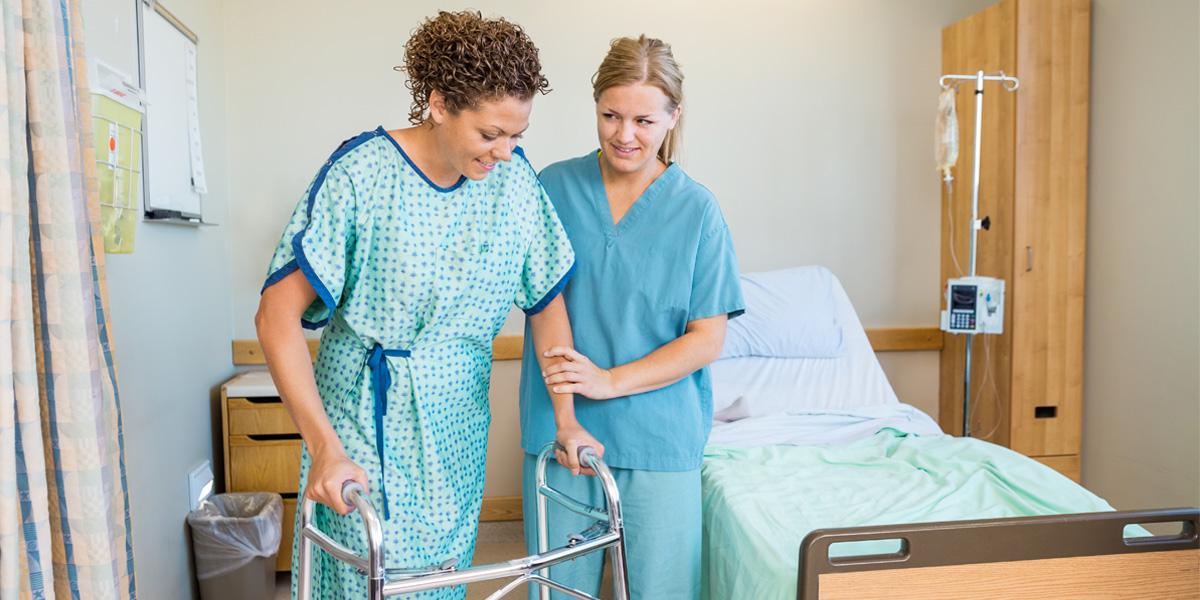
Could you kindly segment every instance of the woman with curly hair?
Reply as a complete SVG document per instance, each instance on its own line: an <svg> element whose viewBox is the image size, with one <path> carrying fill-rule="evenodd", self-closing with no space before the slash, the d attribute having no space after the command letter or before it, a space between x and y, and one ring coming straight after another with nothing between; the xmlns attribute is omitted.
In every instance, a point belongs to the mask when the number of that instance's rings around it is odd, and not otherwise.
<svg viewBox="0 0 1200 600"><path fill-rule="evenodd" d="M407 41L404 66L413 98L410 128L368 131L343 143L320 169L296 208L272 259L256 317L257 331L274 381L303 438L300 486L305 496L322 504L314 514L315 525L348 547L362 551L361 521L341 499L342 482L354 480L363 485L382 514L389 569L422 569L455 558L462 567L471 563L482 496L489 415L488 391L492 342L514 302L527 312L536 350L572 343L562 290L573 269L574 254L554 209L516 143L527 127L534 94L548 91L535 46L518 25L471 12L442 13L424 22ZM340 599L365 596L365 578L320 551L312 559L314 597ZM574 420L569 394L553 394L564 442L573 448L584 442L603 450ZM324 327L315 366L311 361L301 328ZM465 587L417 593L418 598L463 598Z"/></svg>
<svg viewBox="0 0 1200 600"><path fill-rule="evenodd" d="M701 553L701 461L712 419L712 391L706 366L721 354L727 321L744 311L731 236L714 196L676 164L683 99L683 76L668 44L645 36L615 39L592 80L599 149L546 167L540 175L577 253L576 273L563 294L575 324L576 347L552 347L550 357L567 359L547 367L525 358L521 380L521 424L526 455L524 469L525 513L528 518L534 509L533 454L529 454L556 435L557 424L547 410L547 394L575 394L578 421L609 447L605 457L620 490L626 533L629 587L632 599L683 599L699 598ZM602 556L590 555L550 568L551 579L594 594L601 584ZM546 474L553 486L583 501L601 502L601 490L591 478L572 477L565 469L552 467ZM588 526L586 519L552 506L549 520L552 539Z"/></svg>

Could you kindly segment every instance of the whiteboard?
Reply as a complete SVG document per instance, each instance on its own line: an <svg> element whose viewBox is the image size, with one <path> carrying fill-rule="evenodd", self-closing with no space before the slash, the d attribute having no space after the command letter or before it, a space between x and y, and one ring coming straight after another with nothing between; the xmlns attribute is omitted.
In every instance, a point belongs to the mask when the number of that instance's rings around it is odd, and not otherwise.
<svg viewBox="0 0 1200 600"><path fill-rule="evenodd" d="M201 201L206 188L197 110L196 45L194 35L157 4L154 11L146 11L143 30L146 108L146 164L147 190L145 201L146 214L197 220L202 216Z"/></svg>

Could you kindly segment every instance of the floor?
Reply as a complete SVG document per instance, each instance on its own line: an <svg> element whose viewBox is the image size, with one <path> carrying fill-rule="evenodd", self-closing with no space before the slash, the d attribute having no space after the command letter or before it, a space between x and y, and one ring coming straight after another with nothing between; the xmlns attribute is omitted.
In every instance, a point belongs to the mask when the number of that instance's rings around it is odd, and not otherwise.
<svg viewBox="0 0 1200 600"><path fill-rule="evenodd" d="M487 564L515 559L526 555L521 521L481 523L474 562L476 564ZM497 580L468 585L467 600L485 600L487 596L500 588L507 582L503 580ZM288 600L290 596L290 574L281 572L277 577L275 600ZM527 598L527 586L521 585L504 597L513 600ZM610 598L611 582L606 568L605 578L602 588L601 598Z"/></svg>

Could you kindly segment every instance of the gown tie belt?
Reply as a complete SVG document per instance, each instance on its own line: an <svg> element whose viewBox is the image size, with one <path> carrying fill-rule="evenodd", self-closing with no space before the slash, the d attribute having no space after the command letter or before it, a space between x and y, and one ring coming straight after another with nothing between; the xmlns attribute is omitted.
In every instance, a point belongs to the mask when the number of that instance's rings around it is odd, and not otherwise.
<svg viewBox="0 0 1200 600"><path fill-rule="evenodd" d="M386 478L383 426L384 417L387 411L387 395L392 383L390 371L386 358L391 357L411 357L411 351L406 349L386 349L380 344L376 343L369 353L367 364L371 373L371 385L374 402L374 407L373 411L376 449L380 465L380 491L383 498L384 520L390 519L390 514L385 482Z"/></svg>

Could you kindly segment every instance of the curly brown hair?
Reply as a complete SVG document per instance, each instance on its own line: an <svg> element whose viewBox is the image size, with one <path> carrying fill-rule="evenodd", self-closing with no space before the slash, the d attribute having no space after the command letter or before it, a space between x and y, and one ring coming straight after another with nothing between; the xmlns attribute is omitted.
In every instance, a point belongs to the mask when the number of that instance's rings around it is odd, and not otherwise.
<svg viewBox="0 0 1200 600"><path fill-rule="evenodd" d="M470 11L454 12L440 11L436 17L429 18L416 29L406 44L404 65L396 68L408 74L407 86L414 98L408 119L415 125L424 121L431 92L436 89L445 97L447 106L453 112L477 106L479 102L509 96L530 100L536 92L544 94L550 91L549 83L542 73L537 48L521 27L502 18L484 19L479 12Z"/></svg>

